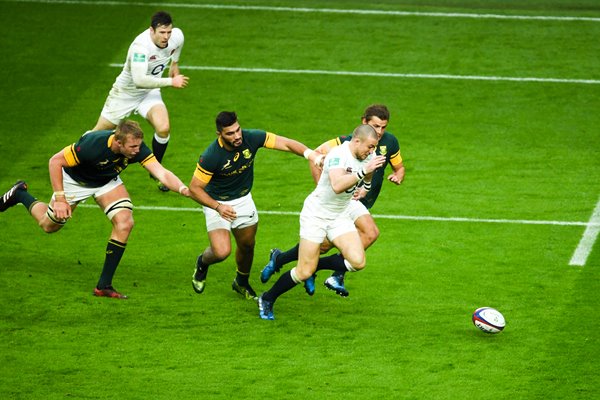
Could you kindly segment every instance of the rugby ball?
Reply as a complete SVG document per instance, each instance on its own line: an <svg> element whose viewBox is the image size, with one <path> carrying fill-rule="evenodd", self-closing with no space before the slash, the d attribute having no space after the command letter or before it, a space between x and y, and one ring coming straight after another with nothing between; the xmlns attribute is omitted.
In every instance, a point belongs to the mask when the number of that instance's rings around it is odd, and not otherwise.
<svg viewBox="0 0 600 400"><path fill-rule="evenodd" d="M484 332L493 334L498 333L504 329L505 325L505 320L503 315L497 310L493 308L489 307L483 307L476 309L472 316L472 321L474 325Z"/></svg>

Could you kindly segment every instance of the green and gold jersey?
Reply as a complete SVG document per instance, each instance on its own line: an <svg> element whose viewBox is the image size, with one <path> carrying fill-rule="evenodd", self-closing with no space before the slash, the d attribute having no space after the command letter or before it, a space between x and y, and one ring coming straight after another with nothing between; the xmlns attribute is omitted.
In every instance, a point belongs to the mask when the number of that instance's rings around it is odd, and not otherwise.
<svg viewBox="0 0 600 400"><path fill-rule="evenodd" d="M114 138L114 131L110 130L85 133L76 143L66 147L63 151L68 164L63 170L82 186L93 187L101 187L116 177L130 164L139 162L142 166L157 161L152 152L143 142L137 155L130 160L123 155L114 153L111 149L111 145Z"/></svg>
<svg viewBox="0 0 600 400"><path fill-rule="evenodd" d="M242 144L230 152L223 146L223 141L219 138L209 145L200 157L194 175L198 179L207 184L205 190L211 197L217 200L233 200L247 195L251 190L253 183L254 160L257 150L262 147L273 148L275 143L276 135L272 133L254 129L242 129Z"/></svg>
<svg viewBox="0 0 600 400"><path fill-rule="evenodd" d="M399 143L396 137L390 133L385 131L378 143L375 153L377 155L382 155L386 157L386 166L389 162L390 165L395 166L403 162L400 152L400 148ZM373 206L381 190L383 182L385 178L385 166L375 170L372 179L372 185L371 189L364 198L359 200L369 209ZM352 135L346 135L344 136L340 136L327 142L330 147L334 147L352 139Z"/></svg>

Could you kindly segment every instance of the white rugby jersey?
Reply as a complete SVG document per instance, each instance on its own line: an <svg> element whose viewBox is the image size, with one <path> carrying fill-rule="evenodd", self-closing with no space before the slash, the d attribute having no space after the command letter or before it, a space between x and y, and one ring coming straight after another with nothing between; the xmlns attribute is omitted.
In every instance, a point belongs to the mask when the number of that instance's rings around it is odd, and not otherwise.
<svg viewBox="0 0 600 400"><path fill-rule="evenodd" d="M160 48L151 40L150 27L134 39L128 50L127 57L122 71L116 79L113 87L131 92L146 92L152 89L171 85L171 78L162 78L163 71L170 66L171 61L178 62L184 42L184 37L182 31L178 28L173 28L168 44L166 48Z"/></svg>
<svg viewBox="0 0 600 400"><path fill-rule="evenodd" d="M371 155L362 161L355 158L350 149L350 141L343 143L339 146L334 147L327 155L324 162L323 171L316 187L306 200L319 207L320 212L325 216L334 218L346 208L352 197L358 183L341 193L336 194L333 190L329 176L329 171L337 168L341 168L350 173L356 172L360 170L364 164L368 163L372 157Z"/></svg>

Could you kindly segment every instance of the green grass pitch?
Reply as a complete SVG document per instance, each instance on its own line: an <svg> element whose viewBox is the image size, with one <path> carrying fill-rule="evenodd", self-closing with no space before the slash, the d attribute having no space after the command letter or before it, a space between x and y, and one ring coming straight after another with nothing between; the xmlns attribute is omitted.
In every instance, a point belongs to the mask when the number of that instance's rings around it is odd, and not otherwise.
<svg viewBox="0 0 600 400"><path fill-rule="evenodd" d="M276 302L274 322L259 320L256 305L237 297L230 287L236 269L233 257L210 269L205 294L195 295L190 284L195 258L208 245L203 216L196 204L173 193L159 193L140 166L132 166L122 175L135 205L136 224L115 279L115 286L131 297L126 302L93 297L92 291L101 270L110 225L96 206L81 207L60 234L45 235L20 205L0 215L0 399L471 399L590 399L600 397L599 361L600 255L597 242L587 246L585 266L569 265L600 198L600 7L596 0L481 0L217 1L186 0L162 3L187 36L180 66L191 82L185 90L162 89L171 116L172 138L164 165L189 182L199 154L214 138L214 118L220 110L237 110L243 128L261 128L300 140L312 147L354 128L367 104L384 102L392 112L389 130L399 138L407 171L403 186L386 185L373 211L382 235L367 253L367 269L346 279L351 296L343 300L321 286L327 274L319 273L315 297L307 297L300 286ZM0 84L2 119L0 126L0 193L22 177L40 200L49 200L48 158L93 126L116 75L132 39L147 26L158 4L80 1L0 1L5 72ZM286 248L298 242L298 211L313 186L305 160L289 154L261 149L257 157L254 199L261 212L252 283L259 292L269 287L257 279L272 247ZM497 307L507 319L506 330L496 335L483 334L470 323L471 313L479 306ZM150 125L136 117L150 137ZM370 10L382 13L360 13L347 10Z"/></svg>

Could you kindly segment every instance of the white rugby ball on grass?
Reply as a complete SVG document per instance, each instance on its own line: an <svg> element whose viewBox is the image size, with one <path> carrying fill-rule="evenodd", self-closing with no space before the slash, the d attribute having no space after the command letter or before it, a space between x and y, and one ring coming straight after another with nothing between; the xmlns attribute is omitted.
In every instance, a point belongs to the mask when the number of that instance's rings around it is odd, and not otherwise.
<svg viewBox="0 0 600 400"><path fill-rule="evenodd" d="M504 317L499 311L493 308L489 307L480 307L473 313L472 320L475 326L487 333L498 333L503 330L506 324Z"/></svg>

